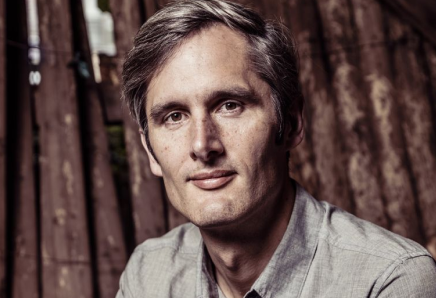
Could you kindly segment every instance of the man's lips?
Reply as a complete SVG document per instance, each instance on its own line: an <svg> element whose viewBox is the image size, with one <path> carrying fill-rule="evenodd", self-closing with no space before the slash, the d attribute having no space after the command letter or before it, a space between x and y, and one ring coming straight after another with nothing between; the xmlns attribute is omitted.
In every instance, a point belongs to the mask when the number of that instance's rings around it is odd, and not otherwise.
<svg viewBox="0 0 436 298"><path fill-rule="evenodd" d="M235 176L236 172L232 171L224 170L213 170L215 171L203 172L198 173L191 175L187 180L191 182L196 186L201 189L207 190L211 190L216 189L223 186L232 180Z"/></svg>

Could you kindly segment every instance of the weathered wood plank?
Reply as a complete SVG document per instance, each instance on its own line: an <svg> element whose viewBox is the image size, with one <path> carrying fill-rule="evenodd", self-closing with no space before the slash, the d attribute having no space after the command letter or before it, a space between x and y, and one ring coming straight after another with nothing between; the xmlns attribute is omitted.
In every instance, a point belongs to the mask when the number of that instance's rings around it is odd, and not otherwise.
<svg viewBox="0 0 436 298"><path fill-rule="evenodd" d="M12 291L14 297L19 298L23 297L37 298L39 294L38 287L38 278L39 274L38 261L38 234L37 227L35 186L33 162L34 162L33 147L32 115L28 79L28 72L27 61L22 59L22 54L19 60L13 59L7 59L19 71L18 76L8 76L19 84L11 84L18 90L14 90L14 110L12 114L16 125L14 130L18 137L10 138L15 141L13 145L15 153L15 157L13 161L16 167L10 174L16 174L12 177L15 185L10 188L9 197L14 204L14 244L13 283Z"/></svg>
<svg viewBox="0 0 436 298"><path fill-rule="evenodd" d="M110 153L108 149L108 142L104 123L103 112L98 96L98 92L93 73L91 54L83 11L82 2L78 1L72 5L72 11L75 49L80 53L89 70L90 76L86 78L78 72L78 93L80 100L80 107L82 115L82 134L83 132L86 177L88 181L88 194L91 200L93 216L94 240L97 271L98 293L100 298L106 298L115 297L118 290L118 284L120 276L125 266L127 258L117 197L110 164Z"/></svg>
<svg viewBox="0 0 436 298"><path fill-rule="evenodd" d="M390 71L389 56L386 45L386 38L384 34L383 19L378 3L363 1L353 1L355 19L352 25L356 27L358 39L350 49L360 50L360 61L361 71L364 81L362 92L366 91L366 97L370 99L370 109L366 112L371 122L372 131L367 139L371 140L371 134L376 136L370 148L374 155L376 162L379 166L379 176L381 183L382 196L383 196L390 229L395 232L418 241L422 241L422 234L415 206L413 185L411 181L410 170L407 163L402 132L399 126L401 119L398 114L392 82L392 76Z"/></svg>
<svg viewBox="0 0 436 298"><path fill-rule="evenodd" d="M133 121L127 111L124 111L123 117L125 141L129 167L133 215L135 226L136 243L140 243L148 238L160 236L166 231L166 223L164 209L164 203L161 185L161 180L154 176L151 172L148 159L140 141L139 128L137 124ZM115 32L115 40L118 53L127 53L132 47L133 38L140 26L140 19L138 3L133 1L123 1L121 4L119 1L111 0L111 9L114 18ZM118 59L118 74L120 79L123 59Z"/></svg>
<svg viewBox="0 0 436 298"><path fill-rule="evenodd" d="M142 0L144 6L145 12L144 14L147 20L149 18L159 9L158 4L156 0Z"/></svg>
<svg viewBox="0 0 436 298"><path fill-rule="evenodd" d="M312 162L303 169L303 177L307 177L302 182L303 186L315 176L318 182L308 182L309 186L317 183L317 198L328 201L346 210L352 210L349 194L347 178L341 156L341 137L338 130L338 125L332 93L328 80L328 73L325 68L325 62L320 55L321 45L319 26L316 8L312 2L300 0L289 1L289 13L287 21L290 26L298 44L301 58L300 65L300 79L306 100L306 117L307 133L306 137L308 146L296 149L300 156L309 155L303 159ZM314 153L307 151L311 147Z"/></svg>
<svg viewBox="0 0 436 298"><path fill-rule="evenodd" d="M1 298L5 297L6 285L6 265L6 219L6 162L6 87L6 79L5 75L6 69L6 43L4 38L0 38L0 296ZM6 22L5 1L0 1L0 36L6 36Z"/></svg>
<svg viewBox="0 0 436 298"><path fill-rule="evenodd" d="M434 17L436 14L436 6L433 0L416 0L412 1L402 0L377 0L384 4L388 7L392 9L399 17L407 23L411 25L416 29L429 41L436 47L436 38L434 33L436 32L436 22Z"/></svg>
<svg viewBox="0 0 436 298"><path fill-rule="evenodd" d="M435 47L429 44L430 43L425 43L424 46L425 51L428 70L430 94L431 108L432 117L433 123L433 133L436 133L436 51ZM432 253L433 257L436 257L436 235L427 235L427 243L426 248ZM427 226L431 227L435 218L433 217L431 222L423 224L425 228ZM433 146L436 146L436 140L430 140L430 144L433 144ZM434 213L435 208L431 209L433 210L427 210ZM434 154L436 154L436 150L433 150ZM433 228L433 231L436 231L436 228Z"/></svg>
<svg viewBox="0 0 436 298"><path fill-rule="evenodd" d="M392 80L386 43L383 27L383 19L380 5L373 1L352 0L353 24L356 30L355 46L350 48L360 54L360 74L363 79L360 88L364 96L363 100L369 102L365 109L370 126L370 135L366 136L373 159L372 163L378 172L377 177L382 177L382 183L381 188L378 192L363 199L360 203L378 209L377 216L381 216L380 220L371 220L374 222L385 227L389 227L405 236L406 232L396 228L399 219L403 227L407 222L394 209L398 201L403 205L403 212L411 203L411 186L405 166L400 160L404 155L404 151L399 143L399 132L394 130L398 120L396 116L392 94ZM413 214L413 210L411 219L411 229L408 236L417 232L417 218ZM407 190L398 196L396 192L401 185ZM374 142L372 135L376 135L378 139ZM396 173L392 173L391 168L396 168ZM385 202L381 201L382 196L386 198ZM377 204L370 205L373 200ZM386 217L383 216L383 209Z"/></svg>
<svg viewBox="0 0 436 298"><path fill-rule="evenodd" d="M383 226L387 227L387 222L384 211L380 188L377 179L377 173L369 142L371 141L372 132L368 124L368 104L361 89L363 84L358 67L358 56L356 51L347 51L348 47L356 43L349 7L347 1L318 1L324 32L325 47L332 70L332 83L336 94L337 102L336 111L339 119L344 149L343 155L346 160L346 169L351 191L355 205L355 213L361 217Z"/></svg>
<svg viewBox="0 0 436 298"><path fill-rule="evenodd" d="M38 257L38 228L36 213L36 200L34 172L33 137L32 109L29 82L29 68L27 60L27 48L11 47L7 50L7 76L8 86L7 91L8 105L7 109L8 119L8 201L10 218L8 222L10 226L9 241L13 241L13 257L9 258L11 268L9 272L12 276L8 277L10 284L11 297L29 297L34 298L38 297L38 278L39 274ZM7 25L7 39L23 44L27 43L27 33L26 4L24 0L7 1L8 12Z"/></svg>
<svg viewBox="0 0 436 298"><path fill-rule="evenodd" d="M395 85L397 92L395 96L401 120L401 127L404 132L406 148L408 155L409 169L413 178L415 189L415 198L419 208L425 237L429 240L436 236L436 218L434 214L436 207L436 156L436 150L434 124L436 119L432 119L432 107L429 99L430 93L428 87L428 74L423 71L428 61L422 60L424 55L421 38L414 33L409 26L402 23L395 17L389 17L390 39L394 43L393 52L393 58L395 78Z"/></svg>
<svg viewBox="0 0 436 298"><path fill-rule="evenodd" d="M108 123L122 123L122 104L120 101L120 96L119 92L120 88L120 84L119 79L117 75L117 66L116 59L120 59L117 57L111 57L100 53L99 57L100 65L101 81L98 85L99 95L103 101L104 114L105 118Z"/></svg>
<svg viewBox="0 0 436 298"><path fill-rule="evenodd" d="M73 69L68 65L74 57L73 52L70 11L69 5L63 2L52 0L38 0L41 46L44 50L40 68L42 81L35 94L37 121L39 128L40 155L39 159L40 173L41 245L42 257L42 297L92 297L94 292L92 284L88 228L86 215L84 182L77 106L76 87Z"/></svg>

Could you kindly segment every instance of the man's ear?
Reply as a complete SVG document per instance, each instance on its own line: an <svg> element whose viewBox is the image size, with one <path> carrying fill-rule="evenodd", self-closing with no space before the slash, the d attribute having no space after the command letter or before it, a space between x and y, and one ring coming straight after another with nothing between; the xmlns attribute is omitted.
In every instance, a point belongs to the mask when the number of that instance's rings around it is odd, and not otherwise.
<svg viewBox="0 0 436 298"><path fill-rule="evenodd" d="M144 133L140 132L141 137L141 141L143 146L147 153L149 159L150 165L151 170L153 174L159 177L162 177L162 171L161 167L149 150L146 142Z"/></svg>
<svg viewBox="0 0 436 298"><path fill-rule="evenodd" d="M286 131L286 146L288 150L292 149L298 146L302 141L304 137L304 121L303 117L301 113L299 113L297 119L297 121L295 121L296 125L296 127L289 127Z"/></svg>

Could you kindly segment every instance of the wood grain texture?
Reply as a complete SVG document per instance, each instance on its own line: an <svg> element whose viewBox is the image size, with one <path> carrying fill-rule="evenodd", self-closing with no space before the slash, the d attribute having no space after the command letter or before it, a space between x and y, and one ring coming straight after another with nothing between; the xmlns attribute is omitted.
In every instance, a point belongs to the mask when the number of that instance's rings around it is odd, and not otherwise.
<svg viewBox="0 0 436 298"><path fill-rule="evenodd" d="M39 158L40 176L41 243L42 261L42 297L92 297L94 292L92 283L91 272L88 227L86 214L82 156L77 107L76 86L74 78L74 69L68 66L74 56L73 51L71 25L71 18L68 5L63 2L54 0L39 0L38 5L41 45L43 49L40 69L42 78L42 82L35 93L35 102L39 132L40 154Z"/></svg>
<svg viewBox="0 0 436 298"><path fill-rule="evenodd" d="M166 232L166 226L164 202L161 184L161 180L152 174L150 168L148 158L140 140L139 126L134 122L128 113L126 107L123 114L124 132L126 148L129 165L129 174L133 214L133 218L135 225L136 243L140 243L149 238L160 236ZM118 53L127 53L132 47L134 37L141 24L138 3L131 1L124 1L121 3L114 0L110 2L114 19L115 29L115 39ZM121 77L122 63L122 59L119 59L117 67L119 79Z"/></svg>
<svg viewBox="0 0 436 298"><path fill-rule="evenodd" d="M318 1L324 34L325 47L332 73L332 83L336 99L335 112L338 118L341 136L340 141L343 145L344 150L342 154L346 164L346 171L350 189L350 195L354 202L355 208L354 212L360 216L387 228L387 221L384 215L383 203L380 194L380 187L377 181L377 173L373 157L371 153L370 143L372 134L368 124L368 107L366 98L362 90L362 80L358 67L358 52L349 49L351 45L356 43L351 14L347 1L339 0L330 0L326 1Z"/></svg>
<svg viewBox="0 0 436 298"><path fill-rule="evenodd" d="M10 216L8 221L13 253L10 258L11 273L10 284L11 297L18 298L24 297L37 298L39 294L39 270L38 245L37 200L35 184L34 157L33 115L29 81L29 67L27 59L27 48L9 47L7 52L8 62L7 72L8 126L8 212ZM27 33L26 6L24 0L7 1L8 17L7 21L8 33L8 39L25 44L28 38Z"/></svg>
<svg viewBox="0 0 436 298"><path fill-rule="evenodd" d="M384 33L382 11L380 5L373 1L352 0L351 7L354 25L356 33L355 46L360 62L360 75L362 79L360 88L364 97L362 100L368 103L365 109L369 126L369 134L365 136L372 159L372 172L378 187L377 192L362 198L355 204L360 204L368 211L362 217L387 228L392 228L391 225L397 225L399 219L403 226L407 224L405 220L391 211L398 200L411 202L411 188L405 165L401 161L401 156L404 156L404 150L397 146L400 133L395 127L399 121L395 113L392 83L386 37ZM417 226L417 218L414 217L409 235L419 232ZM401 185L407 189L397 198L396 189Z"/></svg>
<svg viewBox="0 0 436 298"><path fill-rule="evenodd" d="M5 297L6 285L6 241L6 174L6 99L6 43L4 38L0 38L0 298ZM0 36L6 36L6 22L5 1L0 1Z"/></svg>
<svg viewBox="0 0 436 298"><path fill-rule="evenodd" d="M427 72L428 80L429 96L430 104L430 108L432 116L433 126L433 133L436 133L436 47L426 42L425 41L424 46L426 62L428 73ZM433 257L436 257L436 228L433 226L433 233L427 233L427 242L426 246L428 250L432 253ZM431 228L433 224L434 216L431 221L423 224L425 229ZM432 153L436 156L436 149L433 147L436 146L436 139L432 139L434 140L430 140L430 144L433 144ZM425 212L434 213L435 208L431 209L423 211ZM432 201L435 201L434 196Z"/></svg>
<svg viewBox="0 0 436 298"><path fill-rule="evenodd" d="M407 23L413 27L417 30L430 42L436 47L436 38L434 33L436 30L436 21L434 17L436 14L436 6L433 0L416 0L412 1L402 0L378 0L378 2L385 4L388 8L393 10L397 16L399 16L402 22Z"/></svg>
<svg viewBox="0 0 436 298"><path fill-rule="evenodd" d="M80 100L80 106L82 114L82 130L84 143L85 167L90 202L88 206L93 214L94 242L95 258L99 298L106 298L115 297L119 287L119 280L127 260L127 256L117 196L110 163L110 155L102 108L98 96L98 92L93 73L91 55L81 1L72 6L73 26L75 37L75 50L79 51L90 72L90 77L86 78L78 74L78 93Z"/></svg>
<svg viewBox="0 0 436 298"><path fill-rule="evenodd" d="M404 24L395 17L390 17L389 21L390 37L394 45L393 50L393 58L395 78L396 99L401 120L401 128L404 132L409 168L414 184L418 215L422 215L421 219L425 237L429 239L436 236L436 219L434 215L436 208L436 164L435 151L436 147L434 125L431 102L428 97L430 93L428 82L429 78L424 69L428 62L424 58L422 39L408 26Z"/></svg>
<svg viewBox="0 0 436 298"><path fill-rule="evenodd" d="M28 83L28 69L26 61L19 57L18 61L14 59L8 59L19 70L18 77L13 80L20 83L10 85L15 87L14 94L15 108L13 112L15 125L15 133L20 137L14 138L10 138L15 141L13 145L15 153L14 163L16 166L16 171L12 170L13 176L14 186L10 188L9 196L14 205L14 245L13 282L12 292L14 298L25 298L23 297L35 298L39 297L38 284L39 269L38 264L38 240L35 186L34 167L32 113L31 108L30 87Z"/></svg>
<svg viewBox="0 0 436 298"><path fill-rule="evenodd" d="M148 158L140 140L140 136L138 130L138 125L130 117L130 115L126 115L124 119L124 128L126 148L129 164L129 172L133 210L133 218L135 226L136 242L138 244L150 238L163 235L166 231L167 224L166 220L169 214L165 214L163 189L161 185L161 179L153 175L151 171Z"/></svg>
<svg viewBox="0 0 436 298"><path fill-rule="evenodd" d="M318 20L316 8L313 2L294 0L289 2L289 11L288 22L297 41L300 53L300 79L306 100L306 119L307 133L306 137L308 146L296 149L300 156L308 155L307 160L312 162L304 168L302 185L305 186L307 182L314 179L312 175L317 176L317 199L325 200L347 210L351 210L351 205L345 168L343 163L338 125L333 94L329 84L324 62L320 54L322 41L320 37L319 26L314 20ZM307 151L311 147L313 153Z"/></svg>
<svg viewBox="0 0 436 298"><path fill-rule="evenodd" d="M159 6L158 1L154 0L140 0L143 2L143 6L145 11L144 14L146 19L150 18L159 8Z"/></svg>
<svg viewBox="0 0 436 298"><path fill-rule="evenodd" d="M103 102L103 108L104 116L105 120L109 123L122 123L122 105L120 101L120 84L117 72L117 61L118 57L113 57L102 54L99 54L100 68L101 77L102 81L98 85L99 95Z"/></svg>

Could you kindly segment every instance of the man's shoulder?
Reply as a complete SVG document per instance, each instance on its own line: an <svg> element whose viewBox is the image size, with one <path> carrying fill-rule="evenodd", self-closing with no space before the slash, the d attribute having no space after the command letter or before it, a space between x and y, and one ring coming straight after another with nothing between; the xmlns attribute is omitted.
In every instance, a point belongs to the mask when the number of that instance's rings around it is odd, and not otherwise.
<svg viewBox="0 0 436 298"><path fill-rule="evenodd" d="M201 236L199 230L196 226L191 223L186 223L175 228L170 231L164 235L160 237L148 239L141 244L137 246L134 253L150 253L164 249L168 251L173 251L182 254L197 254L200 247Z"/></svg>
<svg viewBox="0 0 436 298"><path fill-rule="evenodd" d="M335 206L329 204L325 202L320 202L324 206L325 212L323 222L320 232L320 240L325 242L329 245L344 250L354 252L360 254L366 254L373 257L392 261L401 258L405 259L418 256L430 256L427 250L414 241L389 231L386 229L370 222L359 218Z"/></svg>
<svg viewBox="0 0 436 298"><path fill-rule="evenodd" d="M153 271L155 272L166 265L170 267L174 264L178 264L181 269L187 265L195 264L199 250L200 250L201 236L197 227L190 223L187 223L173 229L161 237L148 239L136 247L130 258L127 269L138 271ZM172 270L176 272L177 267Z"/></svg>
<svg viewBox="0 0 436 298"><path fill-rule="evenodd" d="M177 293L195 293L196 268L197 260L202 241L198 228L189 223L175 228L161 237L149 239L138 245L131 256L124 272L120 280L120 289L117 297L173 297Z"/></svg>
<svg viewBox="0 0 436 298"><path fill-rule="evenodd" d="M416 297L435 297L436 289L434 282L436 275L436 267L433 259L426 249L416 242L391 232L381 227L364 220L325 202L318 202L311 197L307 202L319 210L318 215L321 223L319 233L317 248L312 261L304 291L302 297L332 296L355 297L410 297L409 293L418 293L421 295Z"/></svg>

